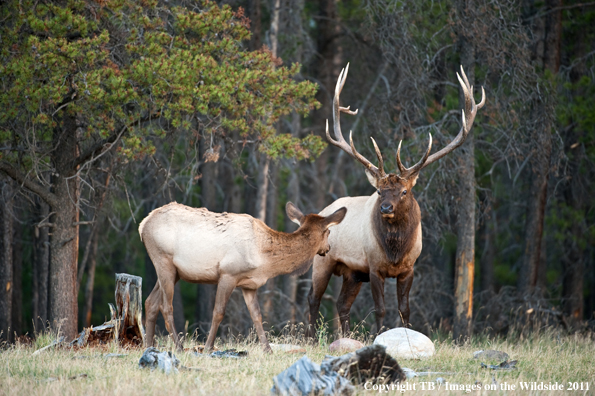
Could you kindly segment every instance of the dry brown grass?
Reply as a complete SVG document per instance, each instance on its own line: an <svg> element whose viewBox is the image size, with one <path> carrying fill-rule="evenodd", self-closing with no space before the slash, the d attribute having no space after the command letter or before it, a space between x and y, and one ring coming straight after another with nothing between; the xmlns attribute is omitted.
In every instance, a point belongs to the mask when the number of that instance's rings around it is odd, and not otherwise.
<svg viewBox="0 0 595 396"><path fill-rule="evenodd" d="M124 350L112 344L102 349L92 348L78 350L54 349L32 356L35 349L51 341L50 337L40 337L33 346L16 345L0 352L0 395L132 395L136 394L159 395L195 394L214 395L268 395L272 386L272 378L298 360L302 355L279 353L265 355L258 344L246 341L219 345L220 348L235 348L249 350L249 357L241 359L220 359L175 352L184 366L198 367L201 371L181 371L177 374L168 376L160 372L139 369L137 364L143 350ZM527 338L492 339L479 337L464 346L457 346L435 334L436 356L423 360L400 360L401 365L417 371L451 372L456 374L414 378L408 382L417 388L416 394L466 394L459 390L444 392L444 384L439 391L422 391L422 382L433 381L440 376L451 384L473 385L480 381L482 385L497 383L498 391L472 391L471 394L568 394L568 391L552 392L527 392L518 390L521 382L561 383L566 388L569 382L589 387L589 391L574 391L570 394L595 394L595 344L592 337L579 335L565 336L550 331ZM507 352L512 359L518 360L517 371L493 371L480 368L480 363L472 358L473 352L479 349L494 349ZM318 364L328 352L327 346L305 346L309 357ZM517 391L507 392L499 390L503 383L517 386ZM106 353L123 353L128 355L120 358L105 358ZM160 349L171 349L172 345L165 339L161 339ZM380 393L360 387L357 394L375 394ZM388 394L400 394L395 390L390 390ZM287 338L273 341L288 342ZM288 341L299 342L300 338ZM194 344L187 341L187 347Z"/></svg>

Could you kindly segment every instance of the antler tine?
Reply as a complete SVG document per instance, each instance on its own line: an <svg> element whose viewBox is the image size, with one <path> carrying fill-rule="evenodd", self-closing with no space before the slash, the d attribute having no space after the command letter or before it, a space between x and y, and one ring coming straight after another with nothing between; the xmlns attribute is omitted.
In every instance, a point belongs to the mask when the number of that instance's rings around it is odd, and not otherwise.
<svg viewBox="0 0 595 396"><path fill-rule="evenodd" d="M428 157L427 161L421 166L420 170L446 155L461 145L462 145L472 127L478 109L482 108L486 102L484 89L482 86L482 99L480 103L476 105L473 95L473 86L471 86L462 66L461 64L461 74L457 73L457 77L462 88L465 100L464 108L462 111L462 126L457 136L446 146L437 152Z"/></svg>
<svg viewBox="0 0 595 396"><path fill-rule="evenodd" d="M344 151L355 159L362 163L367 169L378 177L385 177L384 169L380 170L364 157L358 153L354 146L350 131L350 145L346 142L342 134L340 123L340 113L343 112L353 115L357 114L358 110L352 111L350 110L350 106L346 107L341 107L339 103L339 97L346 80L349 68L349 63L341 72L336 84L333 102L334 139L330 135L328 127L328 119L326 123L326 136L330 143ZM382 167L383 163L380 155L379 154L380 166ZM380 152L376 146L377 154Z"/></svg>
<svg viewBox="0 0 595 396"><path fill-rule="evenodd" d="M424 155L420 160L420 161L413 166L409 168L405 168L401 161L400 157L400 153L401 145L402 141L400 141L397 151L397 165L399 169L400 173L400 177L407 178L415 174L420 171L423 167L429 156L432 146L432 141L433 143L431 132L429 135L429 142L428 147Z"/></svg>
<svg viewBox="0 0 595 396"><path fill-rule="evenodd" d="M364 165L371 172L376 176L381 178L386 176L383 169L381 170L375 166L355 149L352 137L352 131L350 131L350 144L352 156ZM380 161L379 167L383 165L381 157L379 155Z"/></svg>
<svg viewBox="0 0 595 396"><path fill-rule="evenodd" d="M480 109L484 106L486 100L485 95L485 91L483 85L482 88L482 99L478 105L477 103L477 108Z"/></svg>
<svg viewBox="0 0 595 396"><path fill-rule="evenodd" d="M400 157L400 152L402 143L402 139L399 143L396 155L396 160L398 168L399 168L400 174L404 174L406 173L406 169L402 163Z"/></svg>
<svg viewBox="0 0 595 396"><path fill-rule="evenodd" d="M373 143L378 160L378 168L380 175L380 177L385 177L386 175L384 169L384 165L382 155L373 137L370 137Z"/></svg>

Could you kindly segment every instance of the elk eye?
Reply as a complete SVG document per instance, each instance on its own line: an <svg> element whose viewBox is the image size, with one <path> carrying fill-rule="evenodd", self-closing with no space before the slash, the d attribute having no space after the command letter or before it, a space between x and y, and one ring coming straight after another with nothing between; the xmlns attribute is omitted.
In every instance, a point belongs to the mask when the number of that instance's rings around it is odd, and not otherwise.
<svg viewBox="0 0 595 396"><path fill-rule="evenodd" d="M381 193L379 189L377 189L377 192L380 196Z"/></svg>
<svg viewBox="0 0 595 396"><path fill-rule="evenodd" d="M408 190L404 190L402 194L405 195L406 195L407 191Z"/></svg>

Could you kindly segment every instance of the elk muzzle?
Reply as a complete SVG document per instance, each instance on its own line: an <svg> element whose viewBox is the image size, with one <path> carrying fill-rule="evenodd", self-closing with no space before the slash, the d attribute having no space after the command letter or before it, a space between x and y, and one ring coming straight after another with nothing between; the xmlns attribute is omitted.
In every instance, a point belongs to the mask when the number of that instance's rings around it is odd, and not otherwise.
<svg viewBox="0 0 595 396"><path fill-rule="evenodd" d="M391 218L394 217L394 209L393 205L389 203L387 204L383 203L380 207L380 211L383 216L383 217L387 217Z"/></svg>

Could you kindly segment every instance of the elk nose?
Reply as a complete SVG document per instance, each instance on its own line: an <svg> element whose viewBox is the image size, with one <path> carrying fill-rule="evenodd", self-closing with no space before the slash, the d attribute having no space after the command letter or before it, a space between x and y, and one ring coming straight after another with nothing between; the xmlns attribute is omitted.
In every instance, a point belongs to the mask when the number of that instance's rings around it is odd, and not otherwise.
<svg viewBox="0 0 595 396"><path fill-rule="evenodd" d="M393 212L393 205L391 204L382 204L380 209L382 214L389 214Z"/></svg>

